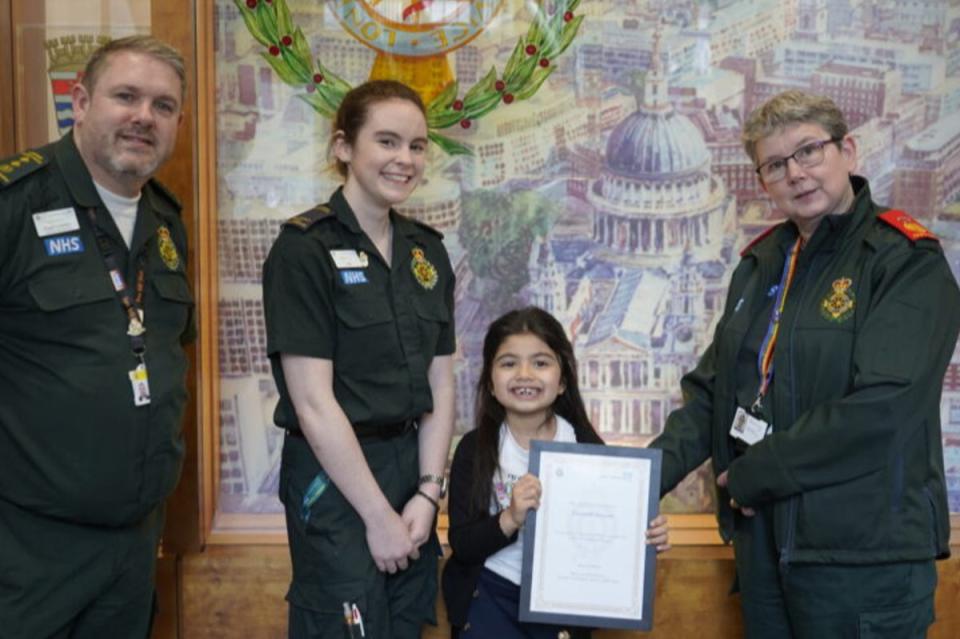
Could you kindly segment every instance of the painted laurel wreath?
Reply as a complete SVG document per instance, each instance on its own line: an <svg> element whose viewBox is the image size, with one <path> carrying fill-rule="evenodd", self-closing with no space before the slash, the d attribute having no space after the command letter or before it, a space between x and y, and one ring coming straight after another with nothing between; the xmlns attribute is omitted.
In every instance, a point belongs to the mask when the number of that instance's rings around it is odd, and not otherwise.
<svg viewBox="0 0 960 639"><path fill-rule="evenodd" d="M566 50L577 33L584 16L573 15L581 0L558 0L551 14L538 4L536 14L526 34L518 40L501 74L494 67L460 97L458 81L453 81L427 105L427 121L430 139L450 155L471 155L469 147L441 134L441 130L457 126L466 129L502 104L508 105L531 98L555 69L554 60ZM324 117L332 118L350 85L317 60L315 65L306 37L293 22L286 0L234 0L250 33L266 50L261 54L285 84L305 90L298 96Z"/></svg>

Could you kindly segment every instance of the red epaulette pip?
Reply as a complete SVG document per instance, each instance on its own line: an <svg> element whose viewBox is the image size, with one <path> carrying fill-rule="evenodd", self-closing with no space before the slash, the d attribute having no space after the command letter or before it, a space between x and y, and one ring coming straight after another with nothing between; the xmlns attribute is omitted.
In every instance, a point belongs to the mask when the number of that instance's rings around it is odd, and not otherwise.
<svg viewBox="0 0 960 639"><path fill-rule="evenodd" d="M912 241L923 239L928 239L939 240L936 236L907 213L901 210L889 210L877 217L899 231L905 236Z"/></svg>

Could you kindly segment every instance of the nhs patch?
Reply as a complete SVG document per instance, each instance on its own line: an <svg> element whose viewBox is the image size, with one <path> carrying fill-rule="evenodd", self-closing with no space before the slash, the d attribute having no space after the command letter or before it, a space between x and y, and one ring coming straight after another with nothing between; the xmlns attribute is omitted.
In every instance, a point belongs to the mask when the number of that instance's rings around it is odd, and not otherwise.
<svg viewBox="0 0 960 639"><path fill-rule="evenodd" d="M369 283L363 270L343 270L339 271L342 280L345 285L352 285Z"/></svg>
<svg viewBox="0 0 960 639"><path fill-rule="evenodd" d="M79 235L69 235L43 239L46 252L48 256L59 256L84 252L84 245Z"/></svg>

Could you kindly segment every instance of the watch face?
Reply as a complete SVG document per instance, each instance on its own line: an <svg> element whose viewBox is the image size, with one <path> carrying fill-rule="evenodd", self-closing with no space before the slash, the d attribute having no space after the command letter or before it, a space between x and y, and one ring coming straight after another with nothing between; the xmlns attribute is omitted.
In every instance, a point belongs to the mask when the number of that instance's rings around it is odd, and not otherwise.
<svg viewBox="0 0 960 639"><path fill-rule="evenodd" d="M418 484L421 486L428 483L434 483L440 485L440 492L439 497L443 498L447 491L447 480L446 475L440 476L429 474L420 477Z"/></svg>
<svg viewBox="0 0 960 639"><path fill-rule="evenodd" d="M403 56L421 57L432 56L451 51L465 45L483 31L500 9L503 0L377 0L328 0L328 4L344 29L364 44L380 52Z"/></svg>

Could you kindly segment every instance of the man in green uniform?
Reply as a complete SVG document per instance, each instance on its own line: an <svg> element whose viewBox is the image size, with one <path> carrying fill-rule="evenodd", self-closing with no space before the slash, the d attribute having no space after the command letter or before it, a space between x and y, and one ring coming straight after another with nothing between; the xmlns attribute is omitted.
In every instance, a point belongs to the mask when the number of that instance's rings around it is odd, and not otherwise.
<svg viewBox="0 0 960 639"><path fill-rule="evenodd" d="M829 99L792 91L776 96L756 110L745 125L743 140L765 191L787 218L747 246L733 275L723 316L698 366L681 381L685 405L670 415L663 434L650 445L663 450L664 493L710 456L720 489L719 519L722 536L733 543L747 637L763 638L922 637L932 620L936 572L933 559L948 556L949 525L940 424L940 398L943 377L960 331L960 293L937 239L905 212L888 210L872 201L867 180L854 175L858 151L839 110Z"/></svg>
<svg viewBox="0 0 960 639"><path fill-rule="evenodd" d="M193 304L185 269L186 239L177 200L150 178L172 151L181 117L185 86L184 61L174 49L150 37L138 36L111 42L93 54L82 80L73 88L74 130L57 142L0 162L0 635L12 639L144 637L148 634L154 595L154 563L163 521L163 502L178 481L183 451L180 427L186 394L184 342L194 339Z"/></svg>

